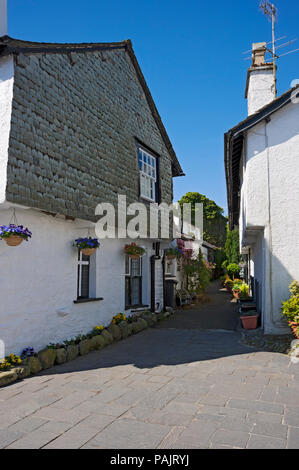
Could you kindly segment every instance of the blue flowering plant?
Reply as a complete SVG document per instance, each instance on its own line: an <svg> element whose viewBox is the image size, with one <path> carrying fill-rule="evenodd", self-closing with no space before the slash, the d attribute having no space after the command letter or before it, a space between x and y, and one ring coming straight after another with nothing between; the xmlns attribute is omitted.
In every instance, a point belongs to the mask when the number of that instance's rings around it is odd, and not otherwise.
<svg viewBox="0 0 299 470"><path fill-rule="evenodd" d="M21 358L24 359L28 357L34 356L35 354L34 348L30 346L31 347L28 347L24 348L21 354Z"/></svg>
<svg viewBox="0 0 299 470"><path fill-rule="evenodd" d="M79 238L75 240L75 244L74 245L80 249L91 249L98 248L100 245L99 241L97 238L87 237L85 238Z"/></svg>
<svg viewBox="0 0 299 470"><path fill-rule="evenodd" d="M32 232L27 228L25 228L21 225L10 224L8 225L4 225L0 226L0 239L6 239L13 235L18 236L27 241L32 236Z"/></svg>

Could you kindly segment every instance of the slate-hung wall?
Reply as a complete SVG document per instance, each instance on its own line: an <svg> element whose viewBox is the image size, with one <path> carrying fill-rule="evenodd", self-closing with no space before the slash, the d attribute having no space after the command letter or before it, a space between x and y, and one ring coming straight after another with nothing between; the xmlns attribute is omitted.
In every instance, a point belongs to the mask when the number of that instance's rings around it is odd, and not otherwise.
<svg viewBox="0 0 299 470"><path fill-rule="evenodd" d="M107 51L60 53L18 54L14 56L15 69L9 154L7 192L7 200L17 203L88 220L95 220L94 209L99 202L116 202L118 193L126 194L129 204L139 199L139 182L136 138L160 155L160 188L162 201L170 204L172 200L172 160L150 109L128 52L124 48Z"/></svg>

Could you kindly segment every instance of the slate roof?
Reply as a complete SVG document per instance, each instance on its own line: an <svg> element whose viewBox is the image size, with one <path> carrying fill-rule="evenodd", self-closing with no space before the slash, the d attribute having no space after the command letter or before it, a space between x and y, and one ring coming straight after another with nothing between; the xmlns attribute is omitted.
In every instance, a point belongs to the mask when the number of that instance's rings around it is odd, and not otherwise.
<svg viewBox="0 0 299 470"><path fill-rule="evenodd" d="M144 77L136 57L130 40L125 40L121 42L103 43L48 43L24 41L6 36L0 37L0 57L12 54L20 54L51 53L56 54L63 53L82 52L107 51L117 49L125 49L129 55L136 72L138 79L145 94L149 107L169 153L172 159L173 171L173 176L184 176L184 174L165 128Z"/></svg>

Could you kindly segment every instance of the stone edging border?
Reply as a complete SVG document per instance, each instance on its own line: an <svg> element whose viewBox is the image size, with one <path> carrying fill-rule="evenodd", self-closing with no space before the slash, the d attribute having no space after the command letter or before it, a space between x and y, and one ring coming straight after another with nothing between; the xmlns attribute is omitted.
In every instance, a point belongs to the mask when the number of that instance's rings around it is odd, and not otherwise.
<svg viewBox="0 0 299 470"><path fill-rule="evenodd" d="M158 322L168 317L174 312L171 308L167 307L166 312L156 313L144 313L139 315L137 320L130 323L125 320L117 325L112 323L99 334L89 339L85 339L76 345L69 345L65 348L55 349L50 348L40 351L34 356L29 357L24 360L20 366L15 367L8 371L0 372L0 387L5 386L17 381L38 373L42 370L46 370L56 365L62 364L73 360L80 355L82 356L96 350L99 350L112 343L121 340L138 333L152 326Z"/></svg>

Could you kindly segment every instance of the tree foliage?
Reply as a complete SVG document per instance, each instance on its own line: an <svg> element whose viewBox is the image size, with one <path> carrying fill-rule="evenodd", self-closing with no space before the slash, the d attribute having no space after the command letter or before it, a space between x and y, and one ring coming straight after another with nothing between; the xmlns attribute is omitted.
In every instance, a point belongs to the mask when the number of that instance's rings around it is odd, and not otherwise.
<svg viewBox="0 0 299 470"><path fill-rule="evenodd" d="M239 231L236 229L232 231L231 232L228 228L227 230L227 234L225 246L225 255L228 262L227 264L229 264L233 263L237 264L240 262L241 256L240 258L239 239Z"/></svg>
<svg viewBox="0 0 299 470"><path fill-rule="evenodd" d="M224 247L225 242L226 238L226 231L227 219L224 215L224 210L219 206L214 201L209 199L205 196L197 192L188 192L178 201L182 208L184 203L191 203L191 218L192 224L195 224L195 203L202 203L203 205L204 228L203 239L206 241L219 247Z"/></svg>

